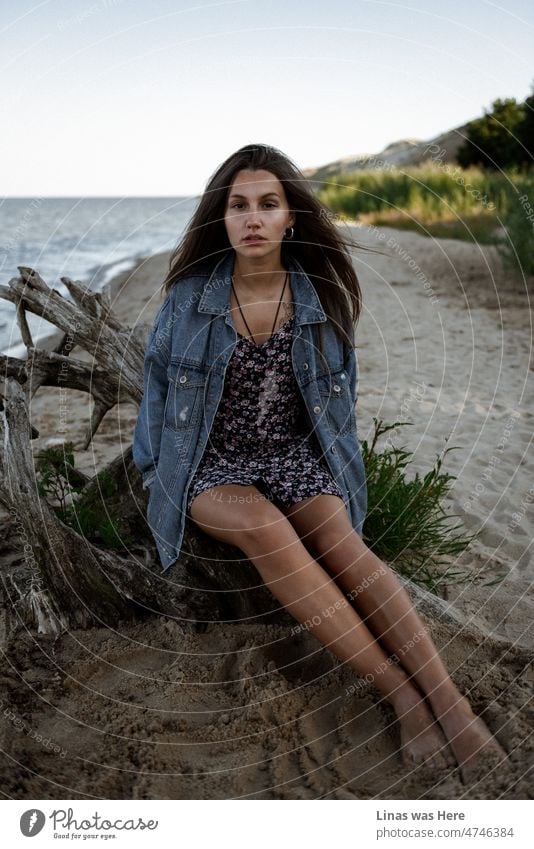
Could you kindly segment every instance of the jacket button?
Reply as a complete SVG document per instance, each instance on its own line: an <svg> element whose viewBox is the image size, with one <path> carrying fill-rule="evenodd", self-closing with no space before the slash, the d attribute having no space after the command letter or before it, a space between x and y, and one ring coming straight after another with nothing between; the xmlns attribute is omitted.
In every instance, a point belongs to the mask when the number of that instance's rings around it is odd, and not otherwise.
<svg viewBox="0 0 534 849"><path fill-rule="evenodd" d="M337 450L335 445L334 444L331 448L331 451L334 453L336 453Z"/></svg>
<svg viewBox="0 0 534 849"><path fill-rule="evenodd" d="M309 366L307 362L306 362L304 363L303 364L303 368L304 370L308 370Z"/></svg>
<svg viewBox="0 0 534 849"><path fill-rule="evenodd" d="M187 381L187 377L186 375L182 375L179 379L179 382L182 383L186 382Z"/></svg>
<svg viewBox="0 0 534 849"><path fill-rule="evenodd" d="M338 393L341 391L341 387L337 384L334 384L333 387L334 391Z"/></svg>
<svg viewBox="0 0 534 849"><path fill-rule="evenodd" d="M313 409L316 414L317 412L317 414L321 412L321 407L319 406L315 406Z"/></svg>

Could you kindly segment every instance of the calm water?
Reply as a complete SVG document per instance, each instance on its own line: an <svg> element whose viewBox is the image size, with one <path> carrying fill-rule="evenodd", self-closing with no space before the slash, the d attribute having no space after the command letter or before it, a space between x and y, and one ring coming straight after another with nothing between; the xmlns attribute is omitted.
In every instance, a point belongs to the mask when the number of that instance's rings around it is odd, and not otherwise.
<svg viewBox="0 0 534 849"><path fill-rule="evenodd" d="M5 198L0 201L0 257L1 281L3 285L19 274L17 266L24 265L34 268L51 288L70 298L59 277L68 276L98 290L102 288L115 274L132 266L138 258L174 248L197 205L198 199L191 197L128 198ZM25 349L20 343L21 339L15 317L15 307L10 303L0 298L0 351L19 357ZM56 329L40 317L27 313L34 340L48 335Z"/></svg>

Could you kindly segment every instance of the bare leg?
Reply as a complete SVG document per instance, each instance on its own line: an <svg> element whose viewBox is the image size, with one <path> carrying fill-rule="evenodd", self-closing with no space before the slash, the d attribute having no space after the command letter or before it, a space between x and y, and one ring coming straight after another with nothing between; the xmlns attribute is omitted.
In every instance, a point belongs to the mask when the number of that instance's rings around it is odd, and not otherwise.
<svg viewBox="0 0 534 849"><path fill-rule="evenodd" d="M422 701L421 696L403 668L391 663L383 649L326 571L314 560L285 516L253 487L228 484L206 491L195 498L191 508L191 517L207 533L239 547L254 564L267 587L299 623L313 622L313 635L362 676L371 675L373 684L392 705L400 721L403 759L409 765L425 761L434 766L443 767L454 763L443 733ZM258 500L252 503L244 501L250 490L258 494ZM238 495L243 499L243 504L231 500Z"/></svg>
<svg viewBox="0 0 534 849"><path fill-rule="evenodd" d="M469 781L478 766L478 756L482 749L491 749L501 757L507 756L481 718L477 717L450 677L425 626L419 617L407 593L392 570L370 550L352 528L345 508L336 496L322 495L289 507L289 516L296 528L311 538L314 546L320 553L320 560L335 576L336 582L351 596L351 600L371 631L379 636L380 642L397 657L411 679L415 680L425 694L457 758L463 781ZM315 526L315 534L308 529Z"/></svg>

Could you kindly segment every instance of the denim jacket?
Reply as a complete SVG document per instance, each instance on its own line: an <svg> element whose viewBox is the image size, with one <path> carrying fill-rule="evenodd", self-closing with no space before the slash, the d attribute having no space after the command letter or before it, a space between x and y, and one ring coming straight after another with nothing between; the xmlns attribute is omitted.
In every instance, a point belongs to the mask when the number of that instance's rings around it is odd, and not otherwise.
<svg viewBox="0 0 534 849"><path fill-rule="evenodd" d="M189 486L208 442L210 432L223 390L226 369L238 338L230 312L231 277L236 253L231 247L210 271L198 272L180 280L172 287L158 311L147 344L144 365L144 393L134 431L133 461L142 474L143 488L148 488L147 519L165 572L179 558L183 539ZM317 438L321 453L340 488L353 527L360 536L367 509L366 477L358 440L355 407L357 396L357 364L354 349L340 340L323 309L315 288L299 263L293 258L288 261L295 317L291 353L294 374L303 398L312 436ZM324 357L320 353L317 333L322 322Z"/></svg>

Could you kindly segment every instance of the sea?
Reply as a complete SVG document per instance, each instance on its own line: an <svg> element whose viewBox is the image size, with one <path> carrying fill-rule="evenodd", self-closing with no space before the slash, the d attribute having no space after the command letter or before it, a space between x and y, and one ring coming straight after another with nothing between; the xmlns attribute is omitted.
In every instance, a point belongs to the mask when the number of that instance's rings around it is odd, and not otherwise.
<svg viewBox="0 0 534 849"><path fill-rule="evenodd" d="M37 271L49 287L55 289L70 300L70 294L59 278L66 276L96 291L100 290L118 273L133 267L138 259L174 248L178 243L198 204L199 197L180 196L176 197L82 197L0 198L0 264L2 285L6 287L10 279L19 276L18 266L29 266ZM26 357L16 320L15 305L0 297L0 351L11 356ZM57 328L38 316L26 313L34 341L47 339L57 333Z"/></svg>

